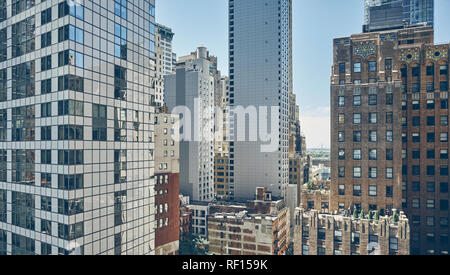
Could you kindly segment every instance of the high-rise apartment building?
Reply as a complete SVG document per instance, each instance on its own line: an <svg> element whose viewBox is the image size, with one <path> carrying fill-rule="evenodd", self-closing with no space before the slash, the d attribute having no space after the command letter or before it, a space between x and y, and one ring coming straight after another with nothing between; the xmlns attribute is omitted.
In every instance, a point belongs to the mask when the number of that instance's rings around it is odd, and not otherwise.
<svg viewBox="0 0 450 275"><path fill-rule="evenodd" d="M229 59L230 95L229 99L231 108L230 115L230 135L232 139L230 143L230 191L236 200L254 199L254 191L256 187L266 187L273 192L273 197L284 197L289 180L289 160L288 156L289 140L289 94L292 84L292 51L291 27L292 5L291 0L270 0L266 1L252 0L229 0ZM242 129L238 129L240 123L234 112L237 106L244 109L255 107L257 111L262 107L267 107L267 129L277 132L278 140L275 150L264 152L261 145L269 143L263 141L260 134L256 140L250 140L249 122L254 122L259 120L252 118L248 119L241 117L247 124ZM279 122L277 127L271 127L271 119L274 106L279 108L278 114ZM261 129L262 123L266 123L264 116L260 116L257 129ZM245 141L236 137L246 135Z"/></svg>
<svg viewBox="0 0 450 275"><path fill-rule="evenodd" d="M364 21L363 32L379 31L422 25L425 25L433 26L434 22L434 0L364 0L365 7L364 10Z"/></svg>
<svg viewBox="0 0 450 275"><path fill-rule="evenodd" d="M363 211L374 210L390 213L393 208L404 210L411 224L411 254L448 254L449 248L448 233L449 206L448 137L448 84L449 44L435 45L433 41L434 32L432 27L422 27L389 31L358 34L334 40L334 60L331 89L332 127L332 178L330 211L345 210L352 206Z"/></svg>
<svg viewBox="0 0 450 275"><path fill-rule="evenodd" d="M211 63L208 59L207 49L203 47L199 47L195 56L184 57L180 57L177 67L176 74L165 76L166 105L172 113L175 107L187 107L187 112L182 114L181 123L186 123L181 126L180 133L181 137L180 146L180 192L190 197L192 201L212 201L214 198L214 108L214 78Z"/></svg>
<svg viewBox="0 0 450 275"><path fill-rule="evenodd" d="M0 254L154 254L155 243L153 143L151 139L155 127L149 117L155 111L150 105L154 92L149 83L155 72L154 36L150 27L155 19L155 0L133 1L41 1L22 0L18 1L0 1L0 99L0 155Z"/></svg>

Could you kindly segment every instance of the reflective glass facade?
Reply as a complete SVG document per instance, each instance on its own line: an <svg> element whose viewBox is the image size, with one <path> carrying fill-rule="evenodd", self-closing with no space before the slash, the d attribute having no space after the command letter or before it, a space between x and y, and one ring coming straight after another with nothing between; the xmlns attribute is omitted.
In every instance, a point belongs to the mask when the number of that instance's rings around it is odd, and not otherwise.
<svg viewBox="0 0 450 275"><path fill-rule="evenodd" d="M19 254L152 255L155 249L154 232L154 168L153 149L154 121L150 119L155 112L150 103L155 94L150 82L155 76L155 54L152 50L155 37L151 30L155 23L155 0L109 0L105 1L83 0L72 1L60 0L0 0L0 254Z"/></svg>
<svg viewBox="0 0 450 275"><path fill-rule="evenodd" d="M400 28L404 26L413 26L425 23L432 26L434 22L434 0L365 0L364 28L364 32L377 31Z"/></svg>

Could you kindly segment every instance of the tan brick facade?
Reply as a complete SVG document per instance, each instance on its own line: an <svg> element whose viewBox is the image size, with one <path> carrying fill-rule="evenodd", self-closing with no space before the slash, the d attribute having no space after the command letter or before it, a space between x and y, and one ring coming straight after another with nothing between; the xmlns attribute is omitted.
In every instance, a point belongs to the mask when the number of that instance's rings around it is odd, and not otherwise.
<svg viewBox="0 0 450 275"><path fill-rule="evenodd" d="M410 255L410 230L408 220L401 211L399 220L396 224L390 217L382 217L379 221L375 221L355 219L338 215L330 215L320 214L316 209L305 213L303 209L297 208L296 210L294 240L294 255Z"/></svg>

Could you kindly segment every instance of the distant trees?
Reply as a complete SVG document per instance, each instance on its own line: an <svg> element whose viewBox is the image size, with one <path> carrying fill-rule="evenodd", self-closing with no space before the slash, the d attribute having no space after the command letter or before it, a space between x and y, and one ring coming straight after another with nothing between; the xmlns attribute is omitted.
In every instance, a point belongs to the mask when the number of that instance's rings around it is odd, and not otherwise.
<svg viewBox="0 0 450 275"><path fill-rule="evenodd" d="M182 255L207 255L207 251L206 247L208 242L204 239L200 237L194 236L191 234L187 234L183 237L185 238L180 239L179 250L179 254Z"/></svg>

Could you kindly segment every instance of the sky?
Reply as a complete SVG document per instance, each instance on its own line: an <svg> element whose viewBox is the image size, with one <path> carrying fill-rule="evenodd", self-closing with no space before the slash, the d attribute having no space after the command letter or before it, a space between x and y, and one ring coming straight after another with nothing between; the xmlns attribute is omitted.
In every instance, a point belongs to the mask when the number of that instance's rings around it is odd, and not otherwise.
<svg viewBox="0 0 450 275"><path fill-rule="evenodd" d="M293 0L293 42L294 92L297 96L297 103L300 107L300 118L302 126L302 132L306 135L307 148L330 148L330 83L332 60L332 40L336 37L348 36L362 31L363 17L363 0ZM219 68L224 76L228 74L228 0L156 0L156 21L171 28L175 34L173 44L173 50L179 56L187 55L199 46L208 47L210 54L218 57ZM450 43L450 0L435 0L435 43Z"/></svg>

